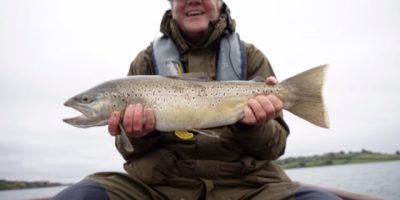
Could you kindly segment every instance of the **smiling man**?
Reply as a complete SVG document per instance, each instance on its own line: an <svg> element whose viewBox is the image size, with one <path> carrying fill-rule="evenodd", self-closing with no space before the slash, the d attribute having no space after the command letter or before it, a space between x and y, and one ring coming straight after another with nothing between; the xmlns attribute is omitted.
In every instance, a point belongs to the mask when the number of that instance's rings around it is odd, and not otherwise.
<svg viewBox="0 0 400 200"><path fill-rule="evenodd" d="M156 118L152 109L146 105L140 104L142 97L137 97L137 104L129 105L123 113L114 112L108 123L108 129L111 135L115 137L117 148L126 161L124 167L127 173L95 173L57 195L54 199L112 199L170 199L174 200L195 199L260 199L265 200L288 199L339 199L333 195L310 188L304 188L292 181L279 166L272 162L284 154L289 130L281 114L284 103L274 95L259 95L249 100L243 111L243 118L234 124L203 131L221 136L217 138L185 131L162 132L155 130ZM205 73L213 80L249 80L259 77L265 78L266 84L273 85L277 83L272 69L266 56L253 45L240 40L239 36L235 31L235 23L226 4L220 0L170 0L171 8L164 14L161 24L162 37L156 39L145 49L139 53L132 63L128 75L156 75L175 76L184 73ZM134 149L125 150L120 134L120 126L124 129Z"/></svg>
<svg viewBox="0 0 400 200"><path fill-rule="evenodd" d="M179 0L177 1L171 1L172 13L173 18L176 22L182 33L187 40L195 44L199 41L205 36L208 29L209 23L217 21L220 15L220 10L222 6L222 1L217 1L217 3L212 0L204 0L201 4L197 3L188 3L184 0Z"/></svg>

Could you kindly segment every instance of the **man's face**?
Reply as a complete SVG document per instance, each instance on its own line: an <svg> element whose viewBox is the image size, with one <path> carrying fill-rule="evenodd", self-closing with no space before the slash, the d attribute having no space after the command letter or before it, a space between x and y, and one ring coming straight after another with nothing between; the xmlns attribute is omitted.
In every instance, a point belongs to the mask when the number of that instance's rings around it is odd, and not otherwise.
<svg viewBox="0 0 400 200"><path fill-rule="evenodd" d="M172 14L177 23L184 35L190 39L201 37L207 31L208 27L210 21L214 21L218 19L220 12L218 0L172 0Z"/></svg>

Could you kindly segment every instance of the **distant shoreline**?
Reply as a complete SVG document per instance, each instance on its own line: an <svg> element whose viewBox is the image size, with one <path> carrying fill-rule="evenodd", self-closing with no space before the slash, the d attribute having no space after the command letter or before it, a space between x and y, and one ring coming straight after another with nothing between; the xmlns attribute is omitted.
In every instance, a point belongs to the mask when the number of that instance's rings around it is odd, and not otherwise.
<svg viewBox="0 0 400 200"><path fill-rule="evenodd" d="M394 154L379 153L366 150L363 150L359 152L347 152L342 151L335 153L328 153L321 155L307 156L291 157L274 161L284 169L288 169L303 168L325 166L344 165L349 164L368 163L390 161L400 160L400 151L398 151ZM44 181L16 181L0 179L0 191L7 190L29 189L34 188L41 188L50 187L65 186L72 185L69 183L64 183Z"/></svg>
<svg viewBox="0 0 400 200"><path fill-rule="evenodd" d="M398 151L394 154L386 154L374 152L363 149L362 151L358 152L350 152L346 153L342 151L335 153L327 153L322 155L291 157L274 161L284 169L302 168L313 167L325 166L344 165L349 164L368 163L389 161L400 160L400 152Z"/></svg>
<svg viewBox="0 0 400 200"><path fill-rule="evenodd" d="M55 182L43 181L14 181L1 179L0 182L0 191L9 190L27 189L40 188L51 187L64 186L71 185L69 184Z"/></svg>

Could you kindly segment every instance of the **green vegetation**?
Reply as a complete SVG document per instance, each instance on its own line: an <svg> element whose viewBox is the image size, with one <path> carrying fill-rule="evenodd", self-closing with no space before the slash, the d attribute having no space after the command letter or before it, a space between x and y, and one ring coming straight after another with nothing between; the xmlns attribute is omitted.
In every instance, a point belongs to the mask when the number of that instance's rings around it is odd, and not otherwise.
<svg viewBox="0 0 400 200"><path fill-rule="evenodd" d="M32 188L49 187L56 186L60 186L64 184L58 183L53 183L46 181L36 181L32 182L22 181L10 181L1 179L0 182L0 190L22 189Z"/></svg>
<svg viewBox="0 0 400 200"><path fill-rule="evenodd" d="M325 166L331 165L354 164L359 163L380 162L385 161L400 160L400 151L398 151L394 154L385 154L369 151L364 149L360 152L350 152L346 153L343 151L336 153L328 153L321 155L307 156L297 157L295 158L291 157L282 159L275 162L285 169L296 168L308 167Z"/></svg>

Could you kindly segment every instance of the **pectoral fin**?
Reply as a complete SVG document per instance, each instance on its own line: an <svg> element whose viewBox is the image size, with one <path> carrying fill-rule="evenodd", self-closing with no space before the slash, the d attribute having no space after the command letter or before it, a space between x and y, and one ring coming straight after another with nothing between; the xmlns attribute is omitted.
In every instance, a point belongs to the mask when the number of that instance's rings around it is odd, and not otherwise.
<svg viewBox="0 0 400 200"><path fill-rule="evenodd" d="M124 149L125 150L130 153L134 152L134 150L133 146L128 137L126 134L126 133L122 124L123 123L119 123L119 127L121 132L120 136L121 138L122 146Z"/></svg>
<svg viewBox="0 0 400 200"><path fill-rule="evenodd" d="M214 131L209 130L205 130L191 129L190 131L200 134L204 135L209 137L218 138L221 136Z"/></svg>

